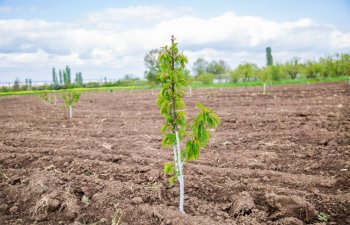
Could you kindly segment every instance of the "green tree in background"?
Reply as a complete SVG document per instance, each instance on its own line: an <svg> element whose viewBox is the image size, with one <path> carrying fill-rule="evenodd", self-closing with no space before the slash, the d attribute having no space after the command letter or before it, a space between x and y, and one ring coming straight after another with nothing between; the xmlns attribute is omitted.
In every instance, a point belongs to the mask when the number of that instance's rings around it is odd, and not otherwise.
<svg viewBox="0 0 350 225"><path fill-rule="evenodd" d="M272 66L273 64L273 60L271 47L267 47L266 50L266 61L267 59L266 63L268 66Z"/></svg>
<svg viewBox="0 0 350 225"><path fill-rule="evenodd" d="M52 68L52 85L53 89L59 89L59 83L56 72L55 68Z"/></svg>
<svg viewBox="0 0 350 225"><path fill-rule="evenodd" d="M59 70L59 81L60 85L63 85L63 79L62 72L63 71Z"/></svg>
<svg viewBox="0 0 350 225"><path fill-rule="evenodd" d="M220 83L222 79L225 74L229 71L229 67L227 63L223 60L216 61L214 60L208 65L207 70L208 73L214 74L215 78L219 80Z"/></svg>
<svg viewBox="0 0 350 225"><path fill-rule="evenodd" d="M274 81L278 81L282 79L282 74L283 76L281 66L278 64L270 66L268 66L272 69L270 70L271 72L271 79Z"/></svg>
<svg viewBox="0 0 350 225"><path fill-rule="evenodd" d="M197 76L201 74L207 73L208 72L208 68L209 64L206 60L202 58L198 58L193 64L192 70L195 76Z"/></svg>
<svg viewBox="0 0 350 225"><path fill-rule="evenodd" d="M16 78L12 87L13 90L15 91L19 91L20 89L20 82L19 78Z"/></svg>
<svg viewBox="0 0 350 225"><path fill-rule="evenodd" d="M235 72L230 73L231 79L231 80L235 80L237 81L241 79L243 81L248 81L255 78L257 76L258 68L256 64L248 63L243 63L245 64L241 64L233 71Z"/></svg>
<svg viewBox="0 0 350 225"><path fill-rule="evenodd" d="M303 70L303 74L307 77L305 78L311 79L315 79L318 75L320 72L320 64L311 60L308 60L304 65Z"/></svg>
<svg viewBox="0 0 350 225"><path fill-rule="evenodd" d="M161 51L160 49L154 49L145 55L144 59L144 63L147 69L144 73L144 75L147 81L153 86L160 83L159 77L158 75L160 71L159 63L157 59Z"/></svg>
<svg viewBox="0 0 350 225"><path fill-rule="evenodd" d="M298 75L301 71L301 65L299 63L299 58L295 57L285 63L282 67L283 73L287 74L291 79L296 79Z"/></svg>
<svg viewBox="0 0 350 225"><path fill-rule="evenodd" d="M215 79L215 75L210 73L203 73L198 75L194 78L197 80L206 85L212 84L213 82L214 77Z"/></svg>
<svg viewBox="0 0 350 225"><path fill-rule="evenodd" d="M82 73L81 72L77 72L76 75L75 79L75 83L81 86L83 84L83 80Z"/></svg>

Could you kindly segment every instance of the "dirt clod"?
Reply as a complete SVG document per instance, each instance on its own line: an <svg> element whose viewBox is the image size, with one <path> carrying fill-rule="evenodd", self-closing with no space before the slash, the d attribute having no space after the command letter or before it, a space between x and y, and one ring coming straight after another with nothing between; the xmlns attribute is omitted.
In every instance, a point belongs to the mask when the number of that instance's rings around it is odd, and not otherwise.
<svg viewBox="0 0 350 225"><path fill-rule="evenodd" d="M234 201L229 211L229 213L230 215L235 217L239 215L244 215L249 213L255 205L253 199L248 192L242 192L237 196L233 197Z"/></svg>
<svg viewBox="0 0 350 225"><path fill-rule="evenodd" d="M12 206L9 210L9 211L11 214L15 214L18 210L18 206Z"/></svg>
<svg viewBox="0 0 350 225"><path fill-rule="evenodd" d="M293 195L291 196L277 195L272 193L270 194L266 194L266 201L268 205L271 212L270 218L275 219L286 217L294 217L299 219L305 222L309 222L314 220L318 213L314 206L301 197Z"/></svg>
<svg viewBox="0 0 350 225"><path fill-rule="evenodd" d="M140 197L135 197L131 199L131 203L134 205L138 205L143 203L143 199Z"/></svg>

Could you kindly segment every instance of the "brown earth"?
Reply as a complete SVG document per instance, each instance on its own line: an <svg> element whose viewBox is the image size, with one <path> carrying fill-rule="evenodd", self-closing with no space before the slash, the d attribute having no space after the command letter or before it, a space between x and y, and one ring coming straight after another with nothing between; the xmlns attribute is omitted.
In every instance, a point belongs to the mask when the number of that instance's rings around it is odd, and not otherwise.
<svg viewBox="0 0 350 225"><path fill-rule="evenodd" d="M186 97L187 109L190 119L196 114L195 104L201 102L215 111L223 119L220 127L215 131L209 144L201 153L200 160L185 165L185 207L186 215L178 212L178 184L171 188L167 183L167 179L162 172L164 162L171 160L172 150L162 148L160 130L163 120L155 103L156 96L149 91L86 92L73 111L74 117L71 123L67 122L66 113L60 100L56 106L43 102L35 96L0 97L0 224L152 224L267 224L271 225L322 224L317 218L320 212L330 215L330 224L350 225L350 87L343 82L322 84L279 86L270 87L267 97L260 95L260 88L211 89L195 89L193 95Z"/></svg>

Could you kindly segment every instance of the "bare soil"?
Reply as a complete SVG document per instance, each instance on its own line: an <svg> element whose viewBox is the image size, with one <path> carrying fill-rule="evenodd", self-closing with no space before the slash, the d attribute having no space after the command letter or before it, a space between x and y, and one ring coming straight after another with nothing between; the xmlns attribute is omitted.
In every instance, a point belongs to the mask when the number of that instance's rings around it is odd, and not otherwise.
<svg viewBox="0 0 350 225"><path fill-rule="evenodd" d="M185 165L185 214L178 213L178 184L170 188L163 172L163 163L172 159L172 151L162 147L160 130L163 120L155 103L156 95L152 95L150 90L87 92L83 94L81 100L73 110L73 120L69 122L61 100L54 106L42 101L36 96L17 96L0 98L0 224L119 224L123 225L142 224L243 224L247 225L260 224L279 225L322 224L317 217L321 212L330 215L329 224L350 225L350 87L344 83L322 83L322 84L279 86L269 87L268 95L262 97L260 88L208 89L195 89L192 96L186 96L187 110L190 120L198 112L194 104L201 102L215 111L223 119L220 127L215 131L209 144L202 152L199 160Z"/></svg>

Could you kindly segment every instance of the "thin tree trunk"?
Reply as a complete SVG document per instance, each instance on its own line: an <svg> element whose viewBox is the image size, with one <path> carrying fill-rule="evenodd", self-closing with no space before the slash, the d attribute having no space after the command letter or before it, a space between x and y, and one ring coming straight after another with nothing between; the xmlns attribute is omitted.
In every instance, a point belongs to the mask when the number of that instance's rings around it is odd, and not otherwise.
<svg viewBox="0 0 350 225"><path fill-rule="evenodd" d="M176 107L175 96L173 96L172 99L172 114L173 120L175 123L173 132L175 132L176 140L177 161L178 171L179 174L177 176L180 186L180 196L179 211L183 213L184 213L184 180L182 168L181 153L179 136L178 131L178 127L175 121L176 121ZM175 69L173 52L171 53L172 61L172 71L176 70ZM175 92L175 85L173 81L171 85L173 95ZM174 44L174 38L172 35L172 44Z"/></svg>
<svg viewBox="0 0 350 225"><path fill-rule="evenodd" d="M266 95L266 82L264 82L263 87L263 95Z"/></svg>
<svg viewBox="0 0 350 225"><path fill-rule="evenodd" d="M184 213L184 177L182 169L181 153L180 144L179 138L178 131L175 132L176 137L177 147L177 162L179 170L178 172L179 172L178 180L180 185L180 196L179 211L183 213Z"/></svg>
<svg viewBox="0 0 350 225"><path fill-rule="evenodd" d="M54 104L56 107L57 97L56 99L56 94L54 94Z"/></svg>
<svg viewBox="0 0 350 225"><path fill-rule="evenodd" d="M189 88L190 93L189 94L192 95L192 87L191 86ZM350 78L349 78L349 82L350 82ZM349 84L350 84L350 83Z"/></svg>
<svg viewBox="0 0 350 225"><path fill-rule="evenodd" d="M178 171L178 166L177 153L177 149L176 145L173 145L173 153L174 157L175 167L176 175Z"/></svg>
<svg viewBox="0 0 350 225"><path fill-rule="evenodd" d="M72 119L72 115L73 117L72 112L72 106L70 104L69 109L69 119Z"/></svg>

